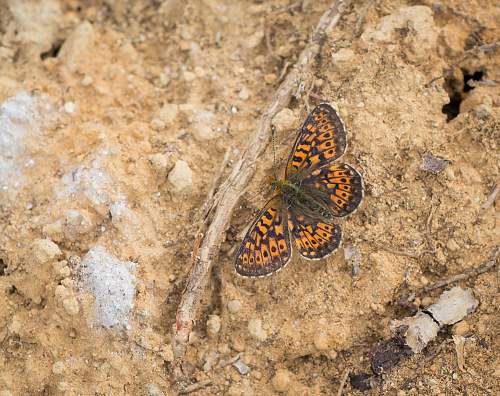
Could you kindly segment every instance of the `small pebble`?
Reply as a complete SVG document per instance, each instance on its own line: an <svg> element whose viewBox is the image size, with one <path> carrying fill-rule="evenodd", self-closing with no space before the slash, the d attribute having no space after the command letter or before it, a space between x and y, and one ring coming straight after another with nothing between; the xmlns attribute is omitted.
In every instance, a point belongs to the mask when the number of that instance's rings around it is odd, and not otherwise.
<svg viewBox="0 0 500 396"><path fill-rule="evenodd" d="M52 372L57 375L61 374L64 372L65 368L65 364L61 361L58 361L54 363L52 367Z"/></svg>
<svg viewBox="0 0 500 396"><path fill-rule="evenodd" d="M275 116L272 121L272 123L278 132L281 132L289 130L295 126L297 122L297 118L292 110L288 109L289 108L285 108L278 112Z"/></svg>
<svg viewBox="0 0 500 396"><path fill-rule="evenodd" d="M86 87L87 86L91 85L93 82L93 78L90 76L87 75L82 79L81 84Z"/></svg>
<svg viewBox="0 0 500 396"><path fill-rule="evenodd" d="M351 274L354 278L355 277L359 275L361 260L361 254L359 250L356 246L349 244L347 244L344 248L344 256L345 260L350 267L351 269Z"/></svg>
<svg viewBox="0 0 500 396"><path fill-rule="evenodd" d="M173 168L170 172L168 176L168 180L171 184L175 192L180 192L191 187L193 183L193 173L186 161L182 160L177 160Z"/></svg>
<svg viewBox="0 0 500 396"><path fill-rule="evenodd" d="M62 303L64 308L67 313L73 316L78 314L80 310L80 308L77 299L74 297L69 297L65 299L64 299Z"/></svg>
<svg viewBox="0 0 500 396"><path fill-rule="evenodd" d="M264 76L264 80L266 84L273 84L277 79L278 78L276 74L272 73L270 73L265 75Z"/></svg>
<svg viewBox="0 0 500 396"><path fill-rule="evenodd" d="M422 159L422 169L432 173L437 174L443 171L451 162L448 160L435 156L431 153L425 153Z"/></svg>
<svg viewBox="0 0 500 396"><path fill-rule="evenodd" d="M249 373L250 372L250 368L240 359L237 360L237 361L232 364L237 370L241 375L245 375Z"/></svg>
<svg viewBox="0 0 500 396"><path fill-rule="evenodd" d="M162 130L166 127L166 126L165 122L158 118L154 118L151 122L152 128L157 131Z"/></svg>
<svg viewBox="0 0 500 396"><path fill-rule="evenodd" d="M198 123L193 125L190 129L191 129L195 138L199 141L206 141L214 139L217 135L214 130L211 126L203 123Z"/></svg>
<svg viewBox="0 0 500 396"><path fill-rule="evenodd" d="M289 371L285 369L279 369L271 380L273 388L278 392L285 392L289 388L291 381L291 376Z"/></svg>
<svg viewBox="0 0 500 396"><path fill-rule="evenodd" d="M464 336L469 333L470 329L470 328L469 324L465 321L461 321L453 326L453 334L459 336Z"/></svg>
<svg viewBox="0 0 500 396"><path fill-rule="evenodd" d="M64 109L66 113L71 114L73 114L75 112L76 108L76 106L74 102L66 102L64 105Z"/></svg>
<svg viewBox="0 0 500 396"><path fill-rule="evenodd" d="M234 299L236 300L231 300L227 303L227 307L230 313L236 313L240 311L242 307L242 303L238 300Z"/></svg>
<svg viewBox="0 0 500 396"><path fill-rule="evenodd" d="M217 315L210 315L206 325L207 325L207 332L209 336L210 337L215 337L219 332L221 328L221 318Z"/></svg>
<svg viewBox="0 0 500 396"><path fill-rule="evenodd" d="M250 96L249 92L246 88L242 88L239 93L238 95L239 99L244 100L244 101L248 100Z"/></svg>
<svg viewBox="0 0 500 396"><path fill-rule="evenodd" d="M243 341L239 338L235 338L232 342L232 347L235 351L240 352L241 352L245 351L246 347Z"/></svg>
<svg viewBox="0 0 500 396"><path fill-rule="evenodd" d="M58 246L53 242L49 239L39 239L34 242L32 246L34 255L37 261L42 264L52 260L62 254L62 253Z"/></svg>
<svg viewBox="0 0 500 396"><path fill-rule="evenodd" d="M262 41L265 35L263 30L259 30L254 33L248 37L246 39L244 42L244 46L249 49L251 49L257 47Z"/></svg>
<svg viewBox="0 0 500 396"><path fill-rule="evenodd" d="M147 396L164 396L164 394L156 384L147 384L146 387L146 392Z"/></svg>
<svg viewBox="0 0 500 396"><path fill-rule="evenodd" d="M159 174L161 174L167 170L169 166L170 162L170 156L166 154L161 153L158 153L148 156L148 159L151 164Z"/></svg>
<svg viewBox="0 0 500 396"><path fill-rule="evenodd" d="M314 344L316 349L319 351L325 351L329 349L330 347L330 337L326 334L324 332L320 331L316 336L314 340Z"/></svg>
<svg viewBox="0 0 500 396"><path fill-rule="evenodd" d="M251 336L256 339L260 341L265 341L267 338L267 334L263 328L262 327L262 321L259 319L251 319L248 323L248 330Z"/></svg>
<svg viewBox="0 0 500 396"><path fill-rule="evenodd" d="M346 71L352 69L354 64L353 60L355 56L355 54L351 49L343 48L332 54L332 61L333 65L336 69L341 71L346 70Z"/></svg>
<svg viewBox="0 0 500 396"><path fill-rule="evenodd" d="M425 308L426 307L430 306L433 302L433 299L431 297L427 296L425 297L423 297L421 301L421 306Z"/></svg>
<svg viewBox="0 0 500 396"><path fill-rule="evenodd" d="M169 103L171 104L166 104L162 107L158 113L157 117L167 125L173 123L177 116L179 111L179 106L176 104Z"/></svg>
<svg viewBox="0 0 500 396"><path fill-rule="evenodd" d="M218 346L217 350L222 354L227 354L231 352L231 350L228 344L224 343L219 345Z"/></svg>
<svg viewBox="0 0 500 396"><path fill-rule="evenodd" d="M449 239L446 245L449 250L453 252L459 250L460 247L459 246L454 239Z"/></svg>

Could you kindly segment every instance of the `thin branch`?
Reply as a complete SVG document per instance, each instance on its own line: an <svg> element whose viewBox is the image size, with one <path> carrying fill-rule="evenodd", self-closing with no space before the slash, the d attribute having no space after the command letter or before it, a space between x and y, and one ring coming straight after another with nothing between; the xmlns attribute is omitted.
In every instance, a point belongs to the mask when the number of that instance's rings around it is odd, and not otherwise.
<svg viewBox="0 0 500 396"><path fill-rule="evenodd" d="M348 376L349 376L350 370L349 368L346 368L344 371L341 382L339 388L337 392L337 396L342 396L342 394L346 384Z"/></svg>
<svg viewBox="0 0 500 396"><path fill-rule="evenodd" d="M437 207L431 207L431 208L426 224L426 231L425 235L428 248L429 252L435 253L436 251L432 238L431 231L432 233L432 222L433 216L435 212L437 209Z"/></svg>
<svg viewBox="0 0 500 396"><path fill-rule="evenodd" d="M416 292L416 295L421 295L437 289L445 287L453 283L466 280L470 278L475 277L479 275L488 271L496 265L496 261L498 254L500 250L500 246L495 246L488 260L477 267L469 271L459 274L453 276L447 279L438 282L432 285L423 288Z"/></svg>
<svg viewBox="0 0 500 396"><path fill-rule="evenodd" d="M220 194L217 206L213 208L213 217L200 240L199 249L193 253L191 270L177 312L172 341L175 356L174 369L174 375L178 380L182 375L182 366L189 335L192 329L202 297L205 291L213 263L217 256L224 233L228 226L233 211L241 195L255 172L255 164L258 157L264 152L270 137L270 128L273 117L288 104L297 85L307 80L314 59L319 52L322 43L338 22L350 3L350 0L335 0L321 17L309 43L301 53L295 65L278 88L266 107L258 123L254 137L226 180L219 189Z"/></svg>
<svg viewBox="0 0 500 396"><path fill-rule="evenodd" d="M196 391L212 384L212 380L207 379L187 386L180 390L179 394L188 394Z"/></svg>
<svg viewBox="0 0 500 396"><path fill-rule="evenodd" d="M493 188L488 198L483 205L482 204L480 209L484 211L486 210L493 205L500 191L500 187L497 183Z"/></svg>

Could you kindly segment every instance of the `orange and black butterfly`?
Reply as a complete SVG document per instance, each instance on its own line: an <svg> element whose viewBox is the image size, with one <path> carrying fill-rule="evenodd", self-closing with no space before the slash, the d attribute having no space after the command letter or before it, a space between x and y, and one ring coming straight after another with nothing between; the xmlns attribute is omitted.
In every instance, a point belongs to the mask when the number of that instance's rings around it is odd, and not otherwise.
<svg viewBox="0 0 500 396"><path fill-rule="evenodd" d="M276 195L267 203L247 232L236 255L235 267L238 274L249 277L259 277L269 275L281 269L290 261L292 253L292 244L303 258L314 260L325 258L340 246L342 234L340 226L333 223L335 218L343 217L355 211L363 197L363 183L361 175L349 165L341 163L334 163L345 151L347 142L346 129L338 114L330 105L324 103L317 106L307 118L299 132L287 164L284 179L273 182Z"/></svg>

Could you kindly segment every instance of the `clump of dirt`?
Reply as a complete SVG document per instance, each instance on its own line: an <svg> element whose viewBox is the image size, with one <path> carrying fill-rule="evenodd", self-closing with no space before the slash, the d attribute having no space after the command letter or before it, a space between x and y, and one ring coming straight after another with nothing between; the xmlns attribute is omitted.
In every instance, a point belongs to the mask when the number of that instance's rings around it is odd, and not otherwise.
<svg viewBox="0 0 500 396"><path fill-rule="evenodd" d="M170 337L176 308L185 284L201 208L225 157L229 159L223 178L249 142L262 109L304 46L329 1L134 1L8 1L0 6L0 377L0 394L176 394L178 390L172 379L173 354ZM414 299L411 306L398 305L401 295L481 264L499 240L498 218L492 193L499 181L498 130L500 72L498 10L493 2L454 0L448 3L383 1L352 4L323 46L315 62L312 86L303 87L280 119L275 138L278 167L285 165L299 125L313 105L322 101L336 104L348 130L348 148L343 160L362 172L367 192L359 211L342 222L345 248L323 261L294 260L285 270L259 281L240 278L234 274L232 256L249 224L270 193L265 180L275 169L272 144L256 165L256 173L235 212L195 328L190 337L184 369L190 381L205 384L196 394L263 395L270 394L335 394L342 383L351 394L493 394L498 393L498 277L491 271L465 282L481 305L460 324L465 360L458 363L454 343L445 342L433 359L431 351L451 336L444 331L426 348L372 381L369 352L379 341L390 338L390 322L429 306L439 292Z"/></svg>

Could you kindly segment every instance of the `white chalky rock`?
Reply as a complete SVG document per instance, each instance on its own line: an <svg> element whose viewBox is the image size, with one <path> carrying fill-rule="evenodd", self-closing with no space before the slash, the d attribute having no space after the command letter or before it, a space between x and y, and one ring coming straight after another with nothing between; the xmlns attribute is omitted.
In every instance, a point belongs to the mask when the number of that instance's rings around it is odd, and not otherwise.
<svg viewBox="0 0 500 396"><path fill-rule="evenodd" d="M332 54L332 62L335 68L340 71L347 71L352 69L355 65L354 61L355 55L354 51L350 49L344 48Z"/></svg>
<svg viewBox="0 0 500 396"><path fill-rule="evenodd" d="M251 319L248 323L248 329L251 336L259 341L264 341L267 339L267 335L266 331L262 328L262 320L258 319Z"/></svg>
<svg viewBox="0 0 500 396"><path fill-rule="evenodd" d="M193 173L189 166L187 162L183 160L178 160L175 164L173 168L170 172L168 176L168 180L172 187L175 192L180 192L187 189L191 187L193 183Z"/></svg>
<svg viewBox="0 0 500 396"><path fill-rule="evenodd" d="M39 239L34 242L32 246L34 255L37 261L42 264L52 260L61 255L61 251L57 245L49 239Z"/></svg>
<svg viewBox="0 0 500 396"><path fill-rule="evenodd" d="M178 114L179 110L179 106L176 104L165 104L160 110L158 114L158 118L164 122L167 125L171 124L176 118Z"/></svg>
<svg viewBox="0 0 500 396"><path fill-rule="evenodd" d="M291 109L285 108L275 115L273 119L272 123L278 132L286 131L289 130L295 126L297 122L297 118Z"/></svg>

